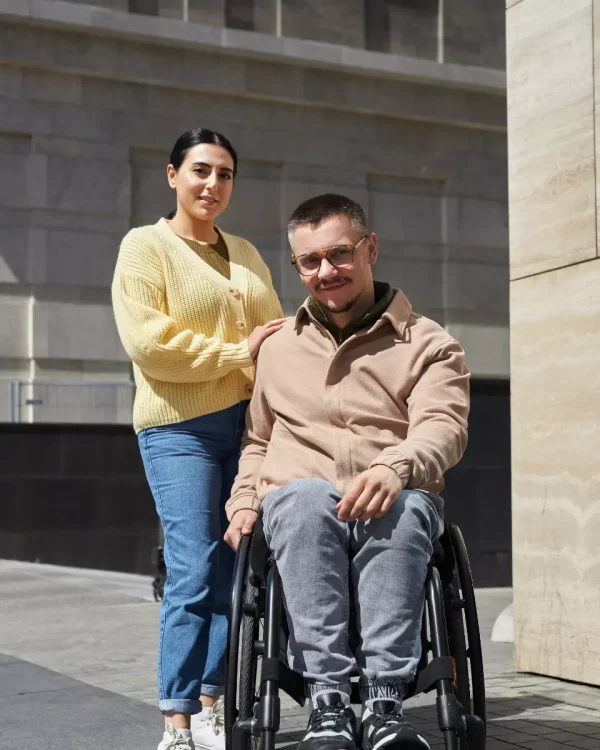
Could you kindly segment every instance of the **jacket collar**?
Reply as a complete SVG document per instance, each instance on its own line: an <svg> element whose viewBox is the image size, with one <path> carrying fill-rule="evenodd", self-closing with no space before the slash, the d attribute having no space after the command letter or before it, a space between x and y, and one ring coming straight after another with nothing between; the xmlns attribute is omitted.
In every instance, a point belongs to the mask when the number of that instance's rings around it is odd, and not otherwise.
<svg viewBox="0 0 600 750"><path fill-rule="evenodd" d="M392 325L400 337L403 336L408 322L412 313L412 306L401 290L394 290L394 295L388 307L383 313L381 317L368 330L372 330L378 325L382 318L386 318ZM309 310L308 304L310 298L307 298L297 311L295 318L295 330L300 330L301 326L306 322L315 322Z"/></svg>

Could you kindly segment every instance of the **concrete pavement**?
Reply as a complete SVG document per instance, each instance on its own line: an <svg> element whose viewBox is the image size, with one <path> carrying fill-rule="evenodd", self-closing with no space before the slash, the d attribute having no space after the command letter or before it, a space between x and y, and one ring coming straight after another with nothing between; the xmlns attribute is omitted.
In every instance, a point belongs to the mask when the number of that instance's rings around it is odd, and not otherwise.
<svg viewBox="0 0 600 750"><path fill-rule="evenodd" d="M162 721L155 706L155 664L158 605L152 601L150 581L147 577L70 569L0 560L0 750L42 747L46 750L110 750L156 748ZM567 748L600 749L600 689L519 673L513 669L511 644L491 642L490 635L495 619L511 600L509 589L484 589L477 592L482 632L488 694L488 750L563 750ZM406 714L424 731L434 748L443 746L435 721L434 696L421 696L407 703ZM306 722L306 712L284 700L281 745L287 747L297 740Z"/></svg>

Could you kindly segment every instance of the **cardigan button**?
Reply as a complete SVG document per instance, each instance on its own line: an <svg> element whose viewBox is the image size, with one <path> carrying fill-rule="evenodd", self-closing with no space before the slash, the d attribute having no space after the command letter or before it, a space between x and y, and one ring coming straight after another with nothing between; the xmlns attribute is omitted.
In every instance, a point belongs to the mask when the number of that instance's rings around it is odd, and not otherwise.
<svg viewBox="0 0 600 750"><path fill-rule="evenodd" d="M234 298L239 299L240 295L240 291L239 290L235 288L231 288L229 291Z"/></svg>
<svg viewBox="0 0 600 750"><path fill-rule="evenodd" d="M245 326L243 321L239 321L239 320L235 323L235 327L240 330L244 328Z"/></svg>
<svg viewBox="0 0 600 750"><path fill-rule="evenodd" d="M253 388L250 384L246 384L244 388L245 393L249 395L251 395L253 392Z"/></svg>

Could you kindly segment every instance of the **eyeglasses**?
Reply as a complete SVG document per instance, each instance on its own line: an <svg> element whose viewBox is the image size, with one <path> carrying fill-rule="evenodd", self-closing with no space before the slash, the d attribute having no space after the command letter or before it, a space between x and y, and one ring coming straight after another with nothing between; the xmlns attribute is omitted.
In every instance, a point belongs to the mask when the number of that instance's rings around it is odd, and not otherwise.
<svg viewBox="0 0 600 750"><path fill-rule="evenodd" d="M337 268L351 266L354 261L354 255L357 248L368 236L368 234L362 237L354 246L341 245L291 258L291 263L302 276L311 276L316 274L320 269L323 259L327 259L330 264Z"/></svg>

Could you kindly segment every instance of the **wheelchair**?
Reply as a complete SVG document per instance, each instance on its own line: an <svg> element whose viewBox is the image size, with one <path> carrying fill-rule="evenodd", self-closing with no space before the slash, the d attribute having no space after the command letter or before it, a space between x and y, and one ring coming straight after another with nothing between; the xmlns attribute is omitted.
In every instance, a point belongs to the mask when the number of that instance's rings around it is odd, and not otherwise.
<svg viewBox="0 0 600 750"><path fill-rule="evenodd" d="M289 632L284 609L282 583L274 561L267 546L260 516L252 536L243 537L237 552L231 598L224 699L226 750L274 750L280 722L280 689L303 707L306 701L303 677L289 668L286 655ZM478 619L468 555L461 532L456 525L446 524L444 533L436 545L428 567L421 631L422 655L415 679L408 689L405 699L436 689L437 724L443 734L446 750L486 750L486 704L483 665ZM358 684L353 681L351 703L360 704ZM357 643L350 614L350 641Z"/></svg>

